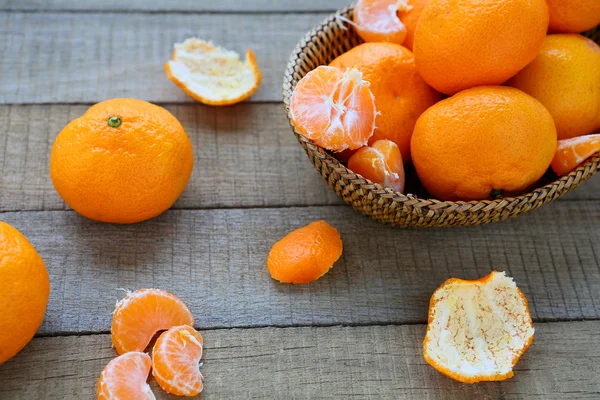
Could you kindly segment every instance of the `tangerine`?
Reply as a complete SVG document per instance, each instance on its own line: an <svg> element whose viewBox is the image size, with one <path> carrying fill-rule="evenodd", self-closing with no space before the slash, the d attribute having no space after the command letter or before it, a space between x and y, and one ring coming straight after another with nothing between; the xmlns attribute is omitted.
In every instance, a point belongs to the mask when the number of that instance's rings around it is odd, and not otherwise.
<svg viewBox="0 0 600 400"><path fill-rule="evenodd" d="M119 356L110 361L103 370L100 376L97 387L97 400L154 400L155 397L150 387L146 381L150 371L152 363L150 356L142 352L132 351Z"/></svg>
<svg viewBox="0 0 600 400"><path fill-rule="evenodd" d="M380 140L375 142L369 147L364 147L358 150L350 159L348 163L348 168L353 171L372 181L389 187L398 192L402 192L404 188L405 180L404 168L402 160L402 156L397 145L393 142L388 140Z"/></svg>
<svg viewBox="0 0 600 400"><path fill-rule="evenodd" d="M583 163L583 162L594 154L600 151L600 134L594 134L567 139L559 140L555 156L551 164L551 166L555 173L559 175L566 175Z"/></svg>

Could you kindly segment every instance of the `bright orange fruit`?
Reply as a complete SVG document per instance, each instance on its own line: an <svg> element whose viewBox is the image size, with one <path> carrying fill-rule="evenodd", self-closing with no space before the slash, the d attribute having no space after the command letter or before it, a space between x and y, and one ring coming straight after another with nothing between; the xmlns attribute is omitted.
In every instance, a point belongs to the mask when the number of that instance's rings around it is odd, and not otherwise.
<svg viewBox="0 0 600 400"><path fill-rule="evenodd" d="M555 152L557 143L556 130L550 113L539 101L521 91L510 87L494 86L484 86L466 90L439 102L423 113L416 124L411 144L413 162L420 180L429 193L440 200L482 200L494 198L502 194L513 195L528 189L538 181L549 167Z"/></svg>
<svg viewBox="0 0 600 400"><path fill-rule="evenodd" d="M532 342L535 335L527 300L514 281L503 272L494 271L486 277L472 281L453 278L448 280L436 290L431 298L427 330L423 345L425 360L438 371L460 382L469 383L504 380L513 376L513 367Z"/></svg>
<svg viewBox="0 0 600 400"><path fill-rule="evenodd" d="M142 352L135 351L126 353L111 360L104 368L100 376L97 387L97 400L154 400L155 397L150 387L146 381L151 368L152 362L150 356Z"/></svg>
<svg viewBox="0 0 600 400"><path fill-rule="evenodd" d="M169 208L185 189L193 168L194 160L192 145L179 121L164 108L137 99L113 99L98 103L87 110L84 115L70 122L55 139L50 160L50 173L55 188L64 201L77 212L90 219L115 223L134 223L157 216Z"/></svg>
<svg viewBox="0 0 600 400"><path fill-rule="evenodd" d="M548 110L554 119L559 140L599 132L600 128L600 47L589 38L574 34L556 34L547 36L539 53L535 59L507 83L529 94L541 102Z"/></svg>
<svg viewBox="0 0 600 400"><path fill-rule="evenodd" d="M42 323L46 309L50 291L49 275L42 259L26 237L13 227L6 223L0 221L0 328L0 364L13 357L29 343Z"/></svg>
<svg viewBox="0 0 600 400"><path fill-rule="evenodd" d="M308 283L316 280L325 274L341 256L343 248L341 237L337 230L324 221L320 220L293 231L273 245L267 259L267 266L272 278L281 282L299 284Z"/></svg>
<svg viewBox="0 0 600 400"><path fill-rule="evenodd" d="M351 68L357 68L363 75L363 79L370 83L369 87L375 98L375 107L378 112L375 131L369 141L370 144L377 140L387 139L396 143L400 149L405 164L410 161L410 140L418 117L428 108L441 99L440 94L432 88L422 79L417 70L412 53L404 47L393 43L364 43L337 57L330 65L344 69Z"/></svg>
<svg viewBox="0 0 600 400"><path fill-rule="evenodd" d="M203 390L203 377L199 370L199 365L203 350L203 340L201 335L190 326L184 325L171 328L160 335L153 349L152 360L152 373L160 387L169 393L181 396L195 396Z"/></svg>
<svg viewBox="0 0 600 400"><path fill-rule="evenodd" d="M488 0L484 1L462 0L430 0L422 11L414 36L414 50L417 67L424 80L435 89L446 94L453 94L468 88L484 85L499 85L515 74L535 58L541 47L546 34L548 23L548 7L545 0Z"/></svg>
<svg viewBox="0 0 600 400"><path fill-rule="evenodd" d="M600 24L600 1L596 0L546 0L549 7L549 32L579 33L591 29Z"/></svg>
<svg viewBox="0 0 600 400"><path fill-rule="evenodd" d="M407 29L398 16L398 11L410 11L411 7L406 0L358 0L354 7L353 18L354 26L359 36L367 42L390 42L398 44L402 44L407 36Z"/></svg>
<svg viewBox="0 0 600 400"><path fill-rule="evenodd" d="M246 53L246 59L243 63L237 53L214 45L209 42L194 38L188 38L184 42L175 44L175 49L172 55L172 60L165 64L165 70L168 78L172 81L186 93L199 102L210 105L229 105L241 102L255 93L261 83L261 75L254 54L250 49Z"/></svg>
<svg viewBox="0 0 600 400"><path fill-rule="evenodd" d="M380 140L375 142L369 147L364 147L358 150L350 159L348 163L348 168L353 171L372 181L389 187L398 192L403 192L405 181L404 167L401 154L397 146L394 142L387 140Z"/></svg>
<svg viewBox="0 0 600 400"><path fill-rule="evenodd" d="M551 165L555 173L562 176L568 174L584 162L590 157L596 153L600 152L600 134L593 134L558 141L557 149Z"/></svg>
<svg viewBox="0 0 600 400"><path fill-rule="evenodd" d="M418 21L422 12L429 0L405 0L408 7L406 7L402 10L399 10L398 15L400 19L406 27L407 31L407 35L402 45L406 47L411 50L413 49L414 35Z"/></svg>
<svg viewBox="0 0 600 400"><path fill-rule="evenodd" d="M374 97L369 88L369 83L363 79L362 73L355 69L344 71L339 68L320 66L310 72L300 80L294 89L290 102L290 112L293 124L299 132L323 148L338 152L348 149L356 149L366 145L375 128L375 118L376 114Z"/></svg>
<svg viewBox="0 0 600 400"><path fill-rule="evenodd" d="M148 345L155 334L159 331L168 329L174 326L183 325L193 326L194 322L193 316L187 306L175 296L163 290L155 289L141 289L132 293L128 293L126 297L119 301L113 314L111 337L114 346L118 353L122 354L131 351L143 351Z"/></svg>

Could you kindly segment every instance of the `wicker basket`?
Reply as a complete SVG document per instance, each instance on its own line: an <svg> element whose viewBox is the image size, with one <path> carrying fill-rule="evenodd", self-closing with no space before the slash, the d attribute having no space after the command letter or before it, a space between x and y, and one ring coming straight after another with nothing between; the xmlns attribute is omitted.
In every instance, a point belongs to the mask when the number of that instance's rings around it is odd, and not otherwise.
<svg viewBox="0 0 600 400"><path fill-rule="evenodd" d="M407 171L407 192L416 194L402 194L366 179L352 172L328 152L300 134L292 125L293 130L297 139L305 150L310 160L331 188L346 202L362 213L369 216L376 221L400 227L443 227L476 225L502 221L522 214L535 209L556 199L577 187L597 172L600 168L600 155L596 155L569 174L558 179L550 170L541 181L538 188L521 196L482 201L458 202L443 201L427 198L413 171ZM306 35L298 44L292 53L286 69L283 84L283 99L288 117L291 121L289 103L293 89L297 82L310 71L320 65L326 65L336 57L362 42L352 29L345 29L337 16L352 18L352 5L330 16ZM598 43L600 39L600 28L585 33Z"/></svg>

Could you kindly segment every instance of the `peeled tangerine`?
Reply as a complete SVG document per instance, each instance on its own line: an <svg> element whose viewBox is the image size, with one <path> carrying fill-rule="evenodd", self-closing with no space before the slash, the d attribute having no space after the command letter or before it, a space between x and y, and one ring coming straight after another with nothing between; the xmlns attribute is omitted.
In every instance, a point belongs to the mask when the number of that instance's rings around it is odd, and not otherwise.
<svg viewBox="0 0 600 400"><path fill-rule="evenodd" d="M594 154L600 151L600 134L593 134L558 141L557 149L553 160L551 166L554 171L557 175L565 175L569 173Z"/></svg>
<svg viewBox="0 0 600 400"><path fill-rule="evenodd" d="M132 293L128 293L126 297L117 303L113 316L111 334L111 339L116 350L120 354L132 351L143 351L148 345L155 334L161 330L165 330L177 325L189 325L193 326L194 322L193 316L187 306L175 296L163 290L155 289L141 289Z"/></svg>
<svg viewBox="0 0 600 400"><path fill-rule="evenodd" d="M401 154L397 145L393 142L389 140L378 140L369 147L363 147L350 157L348 164L348 168L353 171L372 181L389 187L398 192L404 191L405 177L404 168Z"/></svg>
<svg viewBox="0 0 600 400"><path fill-rule="evenodd" d="M129 399L144 400L154 400L155 396L147 382L152 363L150 356L142 352L128 352L110 361L103 370L99 379L97 387L97 400L111 400L118 399L125 400Z"/></svg>
<svg viewBox="0 0 600 400"><path fill-rule="evenodd" d="M534 330L526 298L511 278L506 276L504 272L493 271L489 276L473 281L451 278L434 292L430 302L428 326L424 344L424 356L426 361L438 371L458 381L466 383L503 380L513 376L513 367L532 342L534 335Z"/></svg>
<svg viewBox="0 0 600 400"><path fill-rule="evenodd" d="M172 60L165 64L165 70L168 78L194 99L200 102L210 105L228 105L240 102L249 97L258 89L261 81L261 74L252 51L247 49L246 60L242 62L239 55L235 52L216 46L209 42L194 38L188 38L184 42L175 44L175 49L172 55Z"/></svg>
<svg viewBox="0 0 600 400"><path fill-rule="evenodd" d="M300 133L320 146L331 151L340 152L347 149L354 150L366 145L373 134L375 127L376 112L374 95L369 88L369 82L363 79L363 74L356 69L343 70L339 68L326 66L320 66L311 71L300 80L295 87L291 97L289 109L292 123Z"/></svg>

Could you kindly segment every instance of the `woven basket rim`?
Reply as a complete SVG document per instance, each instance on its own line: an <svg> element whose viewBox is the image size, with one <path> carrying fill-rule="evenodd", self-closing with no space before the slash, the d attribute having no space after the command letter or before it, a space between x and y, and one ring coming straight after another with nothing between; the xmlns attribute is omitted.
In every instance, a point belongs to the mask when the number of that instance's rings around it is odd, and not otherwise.
<svg viewBox="0 0 600 400"><path fill-rule="evenodd" d="M453 201L443 201L438 199L419 197L414 194L396 192L389 188L365 178L349 169L327 151L302 135L293 125L289 107L289 102L294 89L293 76L288 72L295 69L297 63L296 54L301 54L303 49L308 45L317 34L320 28L327 26L334 22L340 24L339 16L347 17L353 10L355 4L350 4L327 16L322 22L306 33L296 45L288 61L283 79L283 101L289 123L298 141L308 145L316 151L321 159L338 172L344 174L360 176L365 183L355 182L369 191L374 190L385 193L387 197L400 202L413 201L427 202L431 203L429 209L469 209L465 211L479 211L528 202L532 199L547 197L557 185L563 184L571 188L560 194L557 198L573 190L592 176L600 169L600 152L591 157L570 173L544 185L517 196L503 197L491 200ZM571 187L570 183L579 175L585 176L578 185ZM414 213L415 209L408 212Z"/></svg>

